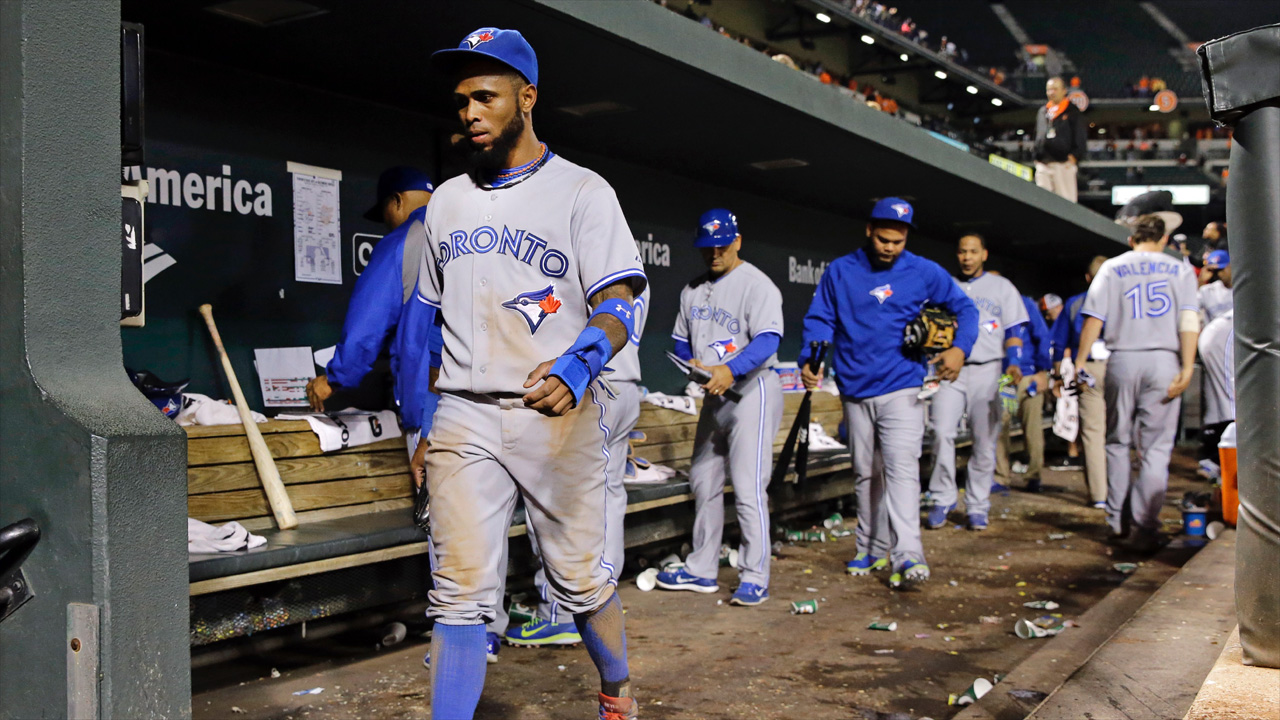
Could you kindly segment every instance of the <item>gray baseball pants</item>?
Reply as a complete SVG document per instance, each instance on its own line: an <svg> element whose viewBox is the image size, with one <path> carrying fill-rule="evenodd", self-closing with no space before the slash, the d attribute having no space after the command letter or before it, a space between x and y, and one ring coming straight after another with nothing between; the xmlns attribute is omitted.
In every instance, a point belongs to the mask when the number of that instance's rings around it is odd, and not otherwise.
<svg viewBox="0 0 1280 720"><path fill-rule="evenodd" d="M495 609L495 618L486 624L486 632L497 634L500 638L504 635L509 625L510 618L507 608L503 599L505 595L508 563L507 547L505 545L498 565L501 569L500 578L500 585L498 593L499 601ZM405 431L406 444L411 462L421 436L421 430ZM431 539L428 537L428 561L432 571L434 572L434 552Z"/></svg>
<svg viewBox="0 0 1280 720"><path fill-rule="evenodd" d="M841 398L850 441L856 482L855 488L858 520L856 535L857 550L878 557L889 557L895 570L907 560L925 562L921 539L919 506L920 484L919 466L925 423L923 402L916 397L920 389L913 387L866 399Z"/></svg>
<svg viewBox="0 0 1280 720"><path fill-rule="evenodd" d="M961 417L967 412L973 441L969 463L965 509L968 514L988 514L990 509L990 493L993 481L998 437L1001 428L1002 406L998 394L999 380L1002 374L1002 363L997 360L985 363L964 365L956 381L944 382L932 399L935 465L930 479L930 488L935 504L949 506L957 503L958 495L955 456L955 439Z"/></svg>
<svg viewBox="0 0 1280 720"><path fill-rule="evenodd" d="M432 501L432 545L434 589L430 592L428 616L443 624L466 625L493 622L501 605L508 533L518 496L524 498L529 526L536 535L552 599L571 615L597 610L613 593L612 570L605 557L607 432L605 422L608 398L599 381L592 383L581 402L562 417L548 417L526 407L519 396L500 397L446 392L441 398L429 436L427 480Z"/></svg>
<svg viewBox="0 0 1280 720"><path fill-rule="evenodd" d="M1105 389L1107 420L1107 466L1108 474L1107 519L1113 532L1122 533L1124 509L1127 500L1134 527L1152 533L1160 527L1159 513L1164 503L1168 479L1168 471L1180 409L1180 398L1167 402L1167 390L1181 369L1177 354L1167 351L1113 351L1107 363ZM1131 450L1136 448L1140 464L1136 480L1132 478Z"/></svg>
<svg viewBox="0 0 1280 720"><path fill-rule="evenodd" d="M724 522L724 489L727 475L733 484L735 507L741 538L738 564L740 581L768 587L770 572L771 543L767 488L772 473L773 445L781 422L783 407L781 380L771 368L764 368L734 386L744 395L737 404L718 396L708 396L704 400L696 431L690 478L695 500L695 521L693 535L693 550L686 559L686 571L698 577L717 578Z"/></svg>
<svg viewBox="0 0 1280 720"><path fill-rule="evenodd" d="M607 383L614 396L606 406L605 424L609 432L607 446L609 457L606 472L607 515L605 560L612 568L612 583L616 586L623 566L625 554L624 522L627 506L627 497L624 480L629 434L639 420L642 396L638 385L633 382L611 380ZM551 599L551 591L541 562L535 576L535 586L539 594L536 612L541 619L555 623L572 622L572 618L560 613L558 605ZM530 525L529 538L535 554L540 556L536 534Z"/></svg>

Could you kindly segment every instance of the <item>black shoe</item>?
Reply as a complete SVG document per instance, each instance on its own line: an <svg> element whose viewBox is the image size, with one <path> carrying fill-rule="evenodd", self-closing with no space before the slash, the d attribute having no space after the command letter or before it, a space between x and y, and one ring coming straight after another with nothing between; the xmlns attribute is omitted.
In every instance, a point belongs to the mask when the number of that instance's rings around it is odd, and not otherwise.
<svg viewBox="0 0 1280 720"><path fill-rule="evenodd" d="M1031 493L1041 493L1041 479L1037 478L1032 479L1028 479L1024 487L1024 492Z"/></svg>

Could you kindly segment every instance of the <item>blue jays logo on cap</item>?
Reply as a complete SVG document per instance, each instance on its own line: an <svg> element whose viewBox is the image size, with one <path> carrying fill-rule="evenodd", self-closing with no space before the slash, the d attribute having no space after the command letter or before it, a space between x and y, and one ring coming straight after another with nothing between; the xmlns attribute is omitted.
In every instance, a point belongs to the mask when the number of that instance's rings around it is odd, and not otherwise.
<svg viewBox="0 0 1280 720"><path fill-rule="evenodd" d="M694 243L695 247L719 247L731 244L739 235L736 217L733 213L726 209L716 208L703 213L699 220L699 228Z"/></svg>
<svg viewBox="0 0 1280 720"><path fill-rule="evenodd" d="M726 356L735 352L738 350L733 338L732 337L714 341L707 346L716 352L718 359L723 360Z"/></svg>
<svg viewBox="0 0 1280 720"><path fill-rule="evenodd" d="M479 44L493 40L495 36L490 30L480 30L464 39L464 43L466 43L470 49L474 49Z"/></svg>
<svg viewBox="0 0 1280 720"><path fill-rule="evenodd" d="M554 283L543 289L519 294L514 298L502 303L503 307L516 311L527 321L531 334L535 333L546 317L551 314L555 314L562 304L554 295Z"/></svg>
<svg viewBox="0 0 1280 720"><path fill-rule="evenodd" d="M869 294L876 298L880 304L884 303L886 299L892 296L893 292L890 284L886 284L875 288L870 291Z"/></svg>
<svg viewBox="0 0 1280 720"><path fill-rule="evenodd" d="M913 227L914 210L911 204L900 198L894 197L888 197L880 200L874 206L870 215L870 220L885 220L901 222Z"/></svg>

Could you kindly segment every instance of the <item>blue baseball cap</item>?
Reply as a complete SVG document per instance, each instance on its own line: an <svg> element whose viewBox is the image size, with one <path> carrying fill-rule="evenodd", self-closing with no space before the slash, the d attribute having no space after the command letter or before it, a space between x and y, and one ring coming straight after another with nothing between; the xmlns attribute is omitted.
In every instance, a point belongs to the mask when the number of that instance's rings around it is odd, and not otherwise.
<svg viewBox="0 0 1280 720"><path fill-rule="evenodd" d="M538 85L538 64L536 54L531 46L519 31L485 27L476 30L464 38L457 48L441 50L431 54L432 63L447 73L455 70L468 60L483 58L495 60L517 71L532 85Z"/></svg>
<svg viewBox="0 0 1280 720"><path fill-rule="evenodd" d="M699 220L699 228L695 239L694 246L699 248L710 247L720 247L729 245L740 235L735 215L727 209L717 208L709 210L702 214Z"/></svg>
<svg viewBox="0 0 1280 720"><path fill-rule="evenodd" d="M408 166L397 166L385 170L379 177L377 188L377 198L373 206L364 214L364 218L377 223L383 222L383 207L387 199L397 193L416 190L430 193L434 192L434 186L430 177L424 172L416 168Z"/></svg>
<svg viewBox="0 0 1280 720"><path fill-rule="evenodd" d="M871 221L880 220L901 222L915 228L913 221L914 210L911 204L897 197L887 197L878 201L873 208L870 215Z"/></svg>
<svg viewBox="0 0 1280 720"><path fill-rule="evenodd" d="M1219 270L1230 266L1230 257L1228 251L1224 250L1214 250L1205 257L1204 266L1206 269Z"/></svg>

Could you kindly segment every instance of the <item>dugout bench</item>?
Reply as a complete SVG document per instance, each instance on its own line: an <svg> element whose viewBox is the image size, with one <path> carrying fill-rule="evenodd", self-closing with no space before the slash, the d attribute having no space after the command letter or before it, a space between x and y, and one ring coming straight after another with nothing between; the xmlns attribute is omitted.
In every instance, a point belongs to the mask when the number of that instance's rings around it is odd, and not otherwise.
<svg viewBox="0 0 1280 720"><path fill-rule="evenodd" d="M214 524L235 520L268 541L255 550L189 557L191 645L197 646L347 613L423 600L430 585L426 535L411 522L412 490L403 437L329 453L321 453L318 440L305 421L271 421L259 425L297 513L299 526L291 531L276 529L241 426L188 427L189 516ZM677 478L662 484L629 485L625 543L629 550L692 535L694 498L687 480ZM780 483L769 488L771 512L776 525L812 510L812 506L849 497L855 488L848 451L811 452L806 483ZM680 470L688 470L698 417L645 404L636 427L648 436L636 446L636 456ZM814 393L812 415L834 437L842 415L839 399L827 393ZM802 394L786 393L783 420L773 446L776 456L795 417ZM532 570L527 543L512 543L512 575ZM523 510L518 508L508 537L525 535ZM726 527L735 524L731 488L727 488Z"/></svg>

